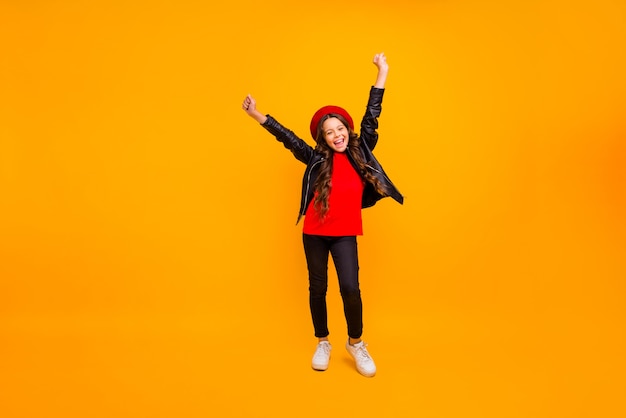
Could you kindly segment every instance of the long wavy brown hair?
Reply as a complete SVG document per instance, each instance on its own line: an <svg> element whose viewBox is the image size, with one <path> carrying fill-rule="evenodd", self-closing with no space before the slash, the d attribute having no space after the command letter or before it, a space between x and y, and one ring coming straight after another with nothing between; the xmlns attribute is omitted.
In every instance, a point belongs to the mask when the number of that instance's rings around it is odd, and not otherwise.
<svg viewBox="0 0 626 418"><path fill-rule="evenodd" d="M384 196L387 195L380 182L368 171L360 149L360 144L361 140L358 134L351 129L347 120L342 115L331 113L322 117L318 124L316 139L316 149L324 158L321 164L318 177L314 185L316 196L313 203L321 218L324 219L329 209L329 203L328 203L331 186L331 179L333 167L333 157L334 152L327 144L321 128L324 122L328 119L333 117L338 119L349 131L349 136L348 145L346 150L355 162L358 168L358 172L364 181L372 185L378 193Z"/></svg>

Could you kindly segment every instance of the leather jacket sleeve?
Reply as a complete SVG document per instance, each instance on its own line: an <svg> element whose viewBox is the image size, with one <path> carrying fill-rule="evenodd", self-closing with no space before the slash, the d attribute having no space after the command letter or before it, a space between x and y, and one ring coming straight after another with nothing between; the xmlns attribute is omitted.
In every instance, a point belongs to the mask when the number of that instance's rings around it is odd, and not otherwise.
<svg viewBox="0 0 626 418"><path fill-rule="evenodd" d="M378 135L377 131L378 127L378 118L382 110L382 101L385 90L371 86L370 92L365 114L361 122L361 127L360 136L370 150L374 149L378 140Z"/></svg>
<svg viewBox="0 0 626 418"><path fill-rule="evenodd" d="M314 149L290 130L286 128L270 115L266 115L267 119L262 125L266 130L276 137L277 140L283 144L285 148L289 149L298 160L306 164L310 161L314 154Z"/></svg>

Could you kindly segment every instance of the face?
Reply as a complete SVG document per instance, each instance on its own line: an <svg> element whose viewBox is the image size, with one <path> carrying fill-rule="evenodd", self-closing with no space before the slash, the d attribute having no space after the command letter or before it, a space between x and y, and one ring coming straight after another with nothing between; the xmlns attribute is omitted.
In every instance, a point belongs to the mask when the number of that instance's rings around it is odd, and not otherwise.
<svg viewBox="0 0 626 418"><path fill-rule="evenodd" d="M349 129L338 119L334 117L330 117L323 122L322 129L323 136L328 146L335 152L343 152L347 149L349 138Z"/></svg>

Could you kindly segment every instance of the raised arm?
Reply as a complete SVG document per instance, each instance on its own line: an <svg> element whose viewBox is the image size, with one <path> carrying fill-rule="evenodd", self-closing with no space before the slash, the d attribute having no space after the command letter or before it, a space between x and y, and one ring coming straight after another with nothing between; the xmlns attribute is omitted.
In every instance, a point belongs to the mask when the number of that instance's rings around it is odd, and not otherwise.
<svg viewBox="0 0 626 418"><path fill-rule="evenodd" d="M384 53L379 53L374 56L373 62L378 70L375 83L371 88L365 114L361 122L361 126L360 137L363 142L370 150L374 149L378 141L378 118L382 110L382 101L385 89L385 85L389 68Z"/></svg>
<svg viewBox="0 0 626 418"><path fill-rule="evenodd" d="M289 149L298 160L306 164L313 156L315 150L293 132L282 125L270 115L266 115L260 112L256 107L256 101L251 95L247 95L242 104L242 108L248 115L259 123L279 141L283 144L285 148Z"/></svg>
<svg viewBox="0 0 626 418"><path fill-rule="evenodd" d="M256 102L254 98L249 94L245 98L242 104L242 108L248 115L261 124L265 123L267 119L267 116L257 110L256 106Z"/></svg>

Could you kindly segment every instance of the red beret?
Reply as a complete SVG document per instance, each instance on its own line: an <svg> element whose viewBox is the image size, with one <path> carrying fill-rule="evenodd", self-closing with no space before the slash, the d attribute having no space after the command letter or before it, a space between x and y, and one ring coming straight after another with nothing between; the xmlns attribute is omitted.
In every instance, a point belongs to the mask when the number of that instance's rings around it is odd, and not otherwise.
<svg viewBox="0 0 626 418"><path fill-rule="evenodd" d="M353 121L351 117L346 110L340 107L336 106L329 105L321 108L313 115L310 126L310 131L312 136L316 141L317 132L317 128L320 121L325 115L331 114L337 114L343 116L348 122L351 129L354 130L354 125Z"/></svg>

